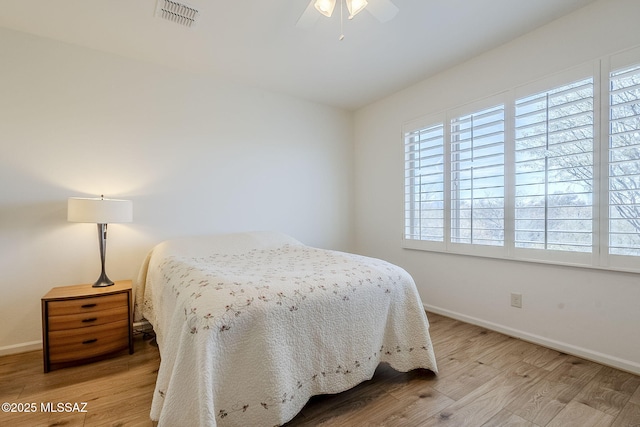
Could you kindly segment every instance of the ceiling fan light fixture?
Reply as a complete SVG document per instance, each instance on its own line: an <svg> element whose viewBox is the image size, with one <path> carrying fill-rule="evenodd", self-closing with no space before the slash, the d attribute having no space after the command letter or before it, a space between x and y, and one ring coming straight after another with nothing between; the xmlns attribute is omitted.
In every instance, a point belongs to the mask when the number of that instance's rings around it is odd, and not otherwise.
<svg viewBox="0 0 640 427"><path fill-rule="evenodd" d="M332 14L335 7L336 1L337 0L316 0L314 4L315 8L322 14L327 17L331 17Z"/></svg>
<svg viewBox="0 0 640 427"><path fill-rule="evenodd" d="M366 7L368 3L367 0L345 0L349 14L348 19L351 19L360 12Z"/></svg>

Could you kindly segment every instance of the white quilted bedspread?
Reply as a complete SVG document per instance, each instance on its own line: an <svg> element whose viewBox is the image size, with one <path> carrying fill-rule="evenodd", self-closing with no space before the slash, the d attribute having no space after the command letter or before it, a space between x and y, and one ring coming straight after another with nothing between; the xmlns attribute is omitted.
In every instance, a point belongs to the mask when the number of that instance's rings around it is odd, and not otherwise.
<svg viewBox="0 0 640 427"><path fill-rule="evenodd" d="M422 367L437 372L435 357L428 331L428 322L412 278L402 269L381 260L305 246L291 239L273 242L238 246L232 250L220 252L217 248L184 252L163 248L151 252L135 304L155 328L161 355L161 362L150 416L162 426L277 426L292 419L312 395L341 392L369 379L380 362L387 362L400 372Z"/></svg>

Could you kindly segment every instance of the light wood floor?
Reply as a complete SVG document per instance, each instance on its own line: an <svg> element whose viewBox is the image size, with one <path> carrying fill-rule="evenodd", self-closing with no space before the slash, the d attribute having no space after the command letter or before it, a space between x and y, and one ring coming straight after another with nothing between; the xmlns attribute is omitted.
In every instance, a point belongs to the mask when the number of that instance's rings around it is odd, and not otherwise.
<svg viewBox="0 0 640 427"><path fill-rule="evenodd" d="M399 373L385 366L380 367L373 379L349 391L337 395L314 397L287 427L312 426L520 426L540 427L593 426L640 426L640 377L430 313L431 331L440 371L437 376L427 371ZM0 357L0 402L37 403L39 412L18 414L0 412L0 426L152 426L148 416L159 360L157 348L141 337L135 339L135 353L92 364L43 373L41 351ZM87 402L86 413L41 413L38 406L44 402Z"/></svg>

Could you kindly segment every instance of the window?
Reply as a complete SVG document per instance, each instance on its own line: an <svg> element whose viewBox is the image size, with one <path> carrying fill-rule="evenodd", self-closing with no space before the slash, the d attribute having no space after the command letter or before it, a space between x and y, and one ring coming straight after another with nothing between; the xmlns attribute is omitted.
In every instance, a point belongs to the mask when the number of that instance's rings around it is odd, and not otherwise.
<svg viewBox="0 0 640 427"><path fill-rule="evenodd" d="M414 240L444 242L444 215L443 211L444 199L444 127L441 123L432 126L428 126L418 130L409 132L405 136L405 238Z"/></svg>
<svg viewBox="0 0 640 427"><path fill-rule="evenodd" d="M592 252L593 193L593 140L594 136L593 121L594 104L593 95L593 80L589 78L520 99L515 100L515 247L580 252Z"/></svg>
<svg viewBox="0 0 640 427"><path fill-rule="evenodd" d="M611 72L609 89L610 103L609 138L609 175L608 197L609 215L609 254L640 256L640 65Z"/></svg>
<svg viewBox="0 0 640 427"><path fill-rule="evenodd" d="M503 246L504 242L504 104L452 119L450 135L451 151L451 206L450 210L451 222L451 242L456 243Z"/></svg>
<svg viewBox="0 0 640 427"><path fill-rule="evenodd" d="M405 158L405 203L404 234L405 244L418 242L419 248L445 251L452 246L458 245L457 252L478 251L489 253L496 248L503 249L505 241L505 113L504 96L500 95L450 112L449 118L439 115L406 125L404 134Z"/></svg>
<svg viewBox="0 0 640 427"><path fill-rule="evenodd" d="M640 197L640 48L601 61L601 73L594 72L595 64L589 64L507 92L502 95L404 125L405 161L405 198L404 247L505 258L640 271Z"/></svg>

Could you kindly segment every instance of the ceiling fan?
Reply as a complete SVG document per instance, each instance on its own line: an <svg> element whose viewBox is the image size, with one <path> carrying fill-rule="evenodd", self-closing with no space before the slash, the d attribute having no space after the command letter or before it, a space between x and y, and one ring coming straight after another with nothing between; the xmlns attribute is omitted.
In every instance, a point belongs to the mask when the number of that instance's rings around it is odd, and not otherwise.
<svg viewBox="0 0 640 427"><path fill-rule="evenodd" d="M346 6L348 13L348 19L352 19L356 15L363 10L370 12L375 18L381 22L386 22L395 17L399 10L397 6L390 0L370 0L370 4L368 0L311 0L305 10L296 23L296 28L309 29L313 27L321 16L330 17L332 16L336 3L340 3L341 23L342 21L343 6ZM340 40L345 37L341 33Z"/></svg>

